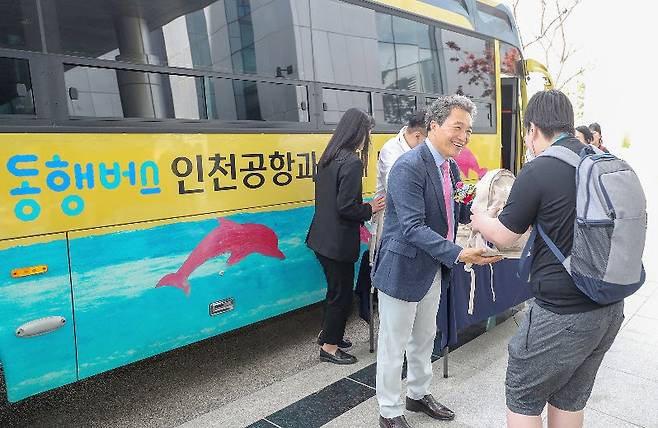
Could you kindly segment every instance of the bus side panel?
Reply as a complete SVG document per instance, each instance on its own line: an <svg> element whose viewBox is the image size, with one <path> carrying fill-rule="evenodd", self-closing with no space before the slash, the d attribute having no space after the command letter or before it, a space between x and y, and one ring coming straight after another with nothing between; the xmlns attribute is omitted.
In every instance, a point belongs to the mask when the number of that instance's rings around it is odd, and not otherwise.
<svg viewBox="0 0 658 428"><path fill-rule="evenodd" d="M21 239L2 242L0 252L0 356L6 380L8 399L13 402L27 397L77 380L74 327L66 236L61 234L42 238ZM17 330L28 322L49 317L52 322L64 319L64 323L53 325L54 330L44 334L30 337L17 335ZM11 276L12 270L47 265L47 272L15 278ZM28 327L25 331L33 331Z"/></svg>
<svg viewBox="0 0 658 428"><path fill-rule="evenodd" d="M455 159L460 169L462 180L474 183L478 181L489 170L501 168L501 149L500 136L496 134L473 134L468 145L465 147Z"/></svg>
<svg viewBox="0 0 658 428"><path fill-rule="evenodd" d="M80 378L86 377L323 300L326 288L320 265L305 244L305 238L313 212L312 206L285 210L238 214L227 217L166 224L148 223L139 230L114 231L110 228L94 232L102 235L88 236L72 233L70 242L72 278L76 307L76 325ZM233 302L233 310L211 316L211 304L229 299Z"/></svg>

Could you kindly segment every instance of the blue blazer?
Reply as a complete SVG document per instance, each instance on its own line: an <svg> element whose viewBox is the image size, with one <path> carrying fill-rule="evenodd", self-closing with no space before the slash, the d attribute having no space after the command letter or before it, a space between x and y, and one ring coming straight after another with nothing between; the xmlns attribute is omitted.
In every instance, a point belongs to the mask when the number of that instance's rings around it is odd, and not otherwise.
<svg viewBox="0 0 658 428"><path fill-rule="evenodd" d="M449 273L461 251L461 247L446 239L448 226L440 174L433 157L427 145L423 143L412 150L404 154L396 161L389 174L385 219L381 242L372 273L372 280L375 287L389 296L405 301L416 302L420 301L428 291L439 268L442 268L442 281L449 281ZM454 221L455 229L458 221L465 224L470 222L470 207L453 202ZM460 178L459 170L455 162L450 160L451 179L454 185Z"/></svg>

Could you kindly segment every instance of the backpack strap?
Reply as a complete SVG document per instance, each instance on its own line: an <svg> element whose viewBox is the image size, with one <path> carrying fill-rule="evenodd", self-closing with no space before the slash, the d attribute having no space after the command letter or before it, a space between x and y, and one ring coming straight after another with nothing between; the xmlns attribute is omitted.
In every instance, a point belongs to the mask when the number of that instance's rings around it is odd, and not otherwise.
<svg viewBox="0 0 658 428"><path fill-rule="evenodd" d="M581 160L582 153L580 156L569 149L565 147L561 146L551 145L538 156L539 157L545 156L550 157L556 158L576 168L577 168Z"/></svg>
<svg viewBox="0 0 658 428"><path fill-rule="evenodd" d="M549 248L560 262L564 266L568 273L570 273L570 256L566 258L556 245L548 236L540 225L536 224L538 230L540 235L543 239Z"/></svg>
<svg viewBox="0 0 658 428"><path fill-rule="evenodd" d="M570 264L571 256L565 257L554 242L551 240L540 225L537 222L533 227L531 234L523 250L519 261L519 265L517 275L523 282L528 282L530 278L530 274L531 262L533 258L532 251L534 241L538 233L558 260L565 268L567 272L571 276Z"/></svg>
<svg viewBox="0 0 658 428"><path fill-rule="evenodd" d="M532 259L533 258L532 253L533 246L537 233L537 228L533 226L532 231L524 247L520 256L517 273L517 277L521 279L524 282L528 282L530 278L530 271Z"/></svg>

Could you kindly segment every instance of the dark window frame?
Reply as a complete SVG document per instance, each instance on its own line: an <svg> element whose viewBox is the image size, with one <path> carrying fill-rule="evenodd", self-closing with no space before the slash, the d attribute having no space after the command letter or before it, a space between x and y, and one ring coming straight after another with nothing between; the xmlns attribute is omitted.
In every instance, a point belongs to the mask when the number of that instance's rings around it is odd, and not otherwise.
<svg viewBox="0 0 658 428"><path fill-rule="evenodd" d="M78 61L62 61L62 67L68 66L120 71L161 74L169 76L173 76L203 79L205 85L206 80L221 79L233 82L237 81L241 82L262 83L277 85L284 85L295 88L302 87L306 89L306 110L310 121L304 122L252 120L227 120L211 118L147 118L110 116L106 117L94 116L77 116L69 114L67 106L68 119L74 121L104 121L114 122L118 121L137 122L157 122L157 123L174 121L184 123L194 123L217 122L234 124L238 123L265 124L266 129L271 123L275 128L277 124L286 124L294 126L298 124L306 124L311 122L310 108L309 82L287 80L283 81L269 78L255 78L250 75L232 75L224 73L217 73L199 72L195 70L180 68L175 69L167 67L157 66L158 71L154 71L152 66L140 66L134 67L133 63L127 64L123 63L120 68L115 61L102 61L106 63L112 63L108 66L92 65L83 64ZM208 114L207 101L204 97L204 103ZM65 93L69 92L65 86Z"/></svg>

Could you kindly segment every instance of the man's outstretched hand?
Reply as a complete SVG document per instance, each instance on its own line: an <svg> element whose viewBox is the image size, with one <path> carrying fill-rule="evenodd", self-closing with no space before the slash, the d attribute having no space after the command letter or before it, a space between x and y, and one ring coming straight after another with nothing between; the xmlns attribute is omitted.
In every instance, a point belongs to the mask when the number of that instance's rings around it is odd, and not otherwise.
<svg viewBox="0 0 658 428"><path fill-rule="evenodd" d="M463 249L458 258L459 261L468 264L483 265L488 264L495 263L503 259L499 256L486 257L482 255L487 251L483 248L467 248Z"/></svg>

